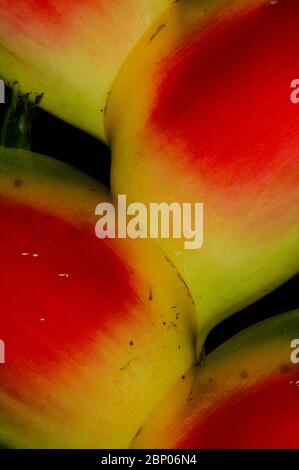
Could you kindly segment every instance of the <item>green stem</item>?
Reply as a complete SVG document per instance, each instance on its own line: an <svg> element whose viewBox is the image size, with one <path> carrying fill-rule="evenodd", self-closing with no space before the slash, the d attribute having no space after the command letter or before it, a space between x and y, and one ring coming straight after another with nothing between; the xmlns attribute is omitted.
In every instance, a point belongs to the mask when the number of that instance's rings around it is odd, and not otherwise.
<svg viewBox="0 0 299 470"><path fill-rule="evenodd" d="M11 101L4 118L0 132L0 145L2 146L20 148L30 150L31 146L31 134L32 124L36 108L40 103L43 95L36 96L33 100L31 94L21 94L18 83L14 83L12 89L12 94Z"/></svg>

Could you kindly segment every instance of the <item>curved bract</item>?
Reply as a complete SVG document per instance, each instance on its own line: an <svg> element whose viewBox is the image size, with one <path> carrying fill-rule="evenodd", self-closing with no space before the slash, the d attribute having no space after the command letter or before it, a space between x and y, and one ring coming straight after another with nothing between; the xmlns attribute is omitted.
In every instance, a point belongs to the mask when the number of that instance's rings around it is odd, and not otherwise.
<svg viewBox="0 0 299 470"><path fill-rule="evenodd" d="M162 401L146 422L137 438L133 442L133 447L144 448L223 448L298 448L299 440L297 429L299 416L299 349L290 348L296 338L299 346L299 311L297 310L268 320L254 326L239 334L207 356L203 366L189 371Z"/></svg>
<svg viewBox="0 0 299 470"><path fill-rule="evenodd" d="M106 98L112 83L123 61L142 34L147 28L171 2L170 0L2 0L0 6L0 77L9 82L18 81L23 92L44 93L41 104L46 110L71 123L103 139L105 138L103 126Z"/></svg>
<svg viewBox="0 0 299 470"><path fill-rule="evenodd" d="M298 75L299 5L298 0L283 0L276 2L261 0L207 0L202 2L188 1L175 3L144 36L124 65L115 83L108 103L107 132L112 148L112 189L115 194L126 193L131 201L152 202L204 202L204 246L198 250L185 250L182 240L160 240L160 245L186 282L198 308L198 321L203 340L207 332L224 318L264 295L298 272L299 237L298 220L299 196L299 170L298 163L299 141L299 108L291 102L291 81ZM136 83L135 94L127 93L131 83Z"/></svg>
<svg viewBox="0 0 299 470"><path fill-rule="evenodd" d="M157 248L149 242L107 239L97 239L95 235L95 207L100 202L110 200L109 194L93 180L74 169L52 159L21 150L0 148L0 286L0 337L5 343L5 364L0 364L0 442L8 447L27 448L102 448L127 447L146 417L176 380L194 361L195 319L192 302L186 293L185 286Z"/></svg>

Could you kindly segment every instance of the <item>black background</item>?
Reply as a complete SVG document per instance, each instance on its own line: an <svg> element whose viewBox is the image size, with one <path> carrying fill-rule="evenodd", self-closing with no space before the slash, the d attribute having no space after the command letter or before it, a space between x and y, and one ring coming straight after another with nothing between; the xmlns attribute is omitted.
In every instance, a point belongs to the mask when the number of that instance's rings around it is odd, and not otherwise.
<svg viewBox="0 0 299 470"><path fill-rule="evenodd" d="M36 112L32 128L31 145L32 151L53 157L63 161L83 171L109 187L111 155L108 148L96 139L81 131L59 120L47 113L38 109ZM229 318L215 328L210 334L206 343L206 353L210 351L243 329L264 319L299 307L298 296L299 286L298 275L278 289L245 309ZM0 125L7 109L7 105L0 105ZM6 104L10 99L10 91L6 89Z"/></svg>

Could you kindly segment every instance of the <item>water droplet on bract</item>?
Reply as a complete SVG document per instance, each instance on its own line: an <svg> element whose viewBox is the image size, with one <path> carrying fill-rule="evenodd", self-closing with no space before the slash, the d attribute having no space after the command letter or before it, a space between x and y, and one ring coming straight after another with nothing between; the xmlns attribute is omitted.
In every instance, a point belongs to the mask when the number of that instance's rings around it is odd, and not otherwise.
<svg viewBox="0 0 299 470"><path fill-rule="evenodd" d="M67 273L59 273L58 275L59 277L68 278L69 276L69 274Z"/></svg>
<svg viewBox="0 0 299 470"><path fill-rule="evenodd" d="M23 256L27 256L31 253L26 252L22 252L21 255Z"/></svg>
<svg viewBox="0 0 299 470"><path fill-rule="evenodd" d="M31 255L35 258L39 256L39 254L38 253L34 253Z"/></svg>

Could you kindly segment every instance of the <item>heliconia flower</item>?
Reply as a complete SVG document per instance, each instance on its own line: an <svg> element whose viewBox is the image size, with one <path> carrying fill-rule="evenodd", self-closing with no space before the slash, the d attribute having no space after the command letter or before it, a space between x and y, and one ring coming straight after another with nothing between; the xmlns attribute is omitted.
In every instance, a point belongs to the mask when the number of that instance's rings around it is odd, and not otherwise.
<svg viewBox="0 0 299 470"><path fill-rule="evenodd" d="M299 408L299 310L266 320L242 332L207 356L203 367L190 369L181 379L155 410L144 425L141 432L133 443L133 447L144 448L178 448L201 449L212 448L216 449L239 448L298 448L299 442L298 430Z"/></svg>
<svg viewBox="0 0 299 470"><path fill-rule="evenodd" d="M150 204L153 200L169 203L202 202L204 207L203 248L195 250L185 250L183 240L161 239L160 245L186 282L196 303L201 334L200 347L207 332L223 319L261 297L297 273L299 265L299 159L299 108L291 100L293 79L298 75L299 2L295 0L272 2L268 0L213 0L205 2L178 2L159 18L142 39L124 65L114 84L108 103L106 130L112 149L112 191L116 194L126 192L129 200ZM137 84L133 93L127 93L131 83Z"/></svg>
<svg viewBox="0 0 299 470"><path fill-rule="evenodd" d="M18 81L23 92L45 93L41 104L45 109L95 135L104 138L104 129L103 125L106 98L112 83L123 61L149 24L173 1L171 0L0 0L0 77L10 82Z"/></svg>
<svg viewBox="0 0 299 470"><path fill-rule="evenodd" d="M100 239L95 236L95 208L99 202L110 202L110 196L95 181L60 162L22 150L0 148L0 340L0 443L5 446L21 448L101 448L128 447L146 417L181 374L194 363L195 317L192 302L183 283L160 251L150 240Z"/></svg>

